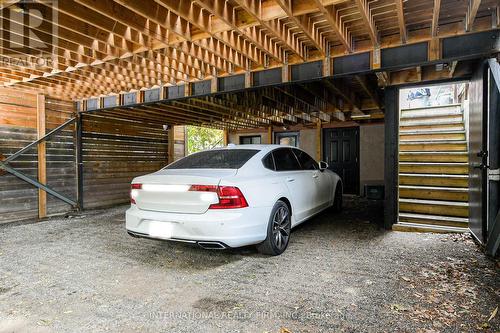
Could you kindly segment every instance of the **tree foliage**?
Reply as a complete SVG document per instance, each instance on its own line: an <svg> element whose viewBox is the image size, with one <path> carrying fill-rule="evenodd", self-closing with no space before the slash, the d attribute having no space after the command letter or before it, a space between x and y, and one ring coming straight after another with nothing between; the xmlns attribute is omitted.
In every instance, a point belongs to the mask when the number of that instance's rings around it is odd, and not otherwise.
<svg viewBox="0 0 500 333"><path fill-rule="evenodd" d="M219 147L223 145L223 131L219 130L202 127L194 126L187 126L187 135L188 151L188 155L202 150L210 149L215 147Z"/></svg>

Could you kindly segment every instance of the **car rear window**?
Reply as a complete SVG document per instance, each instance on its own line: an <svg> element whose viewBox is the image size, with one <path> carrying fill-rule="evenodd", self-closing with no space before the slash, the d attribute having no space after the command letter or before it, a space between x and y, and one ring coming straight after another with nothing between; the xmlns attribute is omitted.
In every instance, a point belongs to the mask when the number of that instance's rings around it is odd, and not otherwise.
<svg viewBox="0 0 500 333"><path fill-rule="evenodd" d="M253 156L258 152L258 150L250 149L225 149L223 150L213 150L205 151L193 154L179 160L167 166L165 169L236 169L240 168Z"/></svg>

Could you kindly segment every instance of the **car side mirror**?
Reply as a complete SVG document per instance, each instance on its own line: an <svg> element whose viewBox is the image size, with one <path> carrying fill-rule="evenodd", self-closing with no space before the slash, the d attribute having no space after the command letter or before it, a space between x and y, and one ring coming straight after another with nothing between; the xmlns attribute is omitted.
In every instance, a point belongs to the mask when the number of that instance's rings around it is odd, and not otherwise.
<svg viewBox="0 0 500 333"><path fill-rule="evenodd" d="M324 171L324 170L328 169L329 166L327 162L321 161L319 163L319 169L320 171Z"/></svg>

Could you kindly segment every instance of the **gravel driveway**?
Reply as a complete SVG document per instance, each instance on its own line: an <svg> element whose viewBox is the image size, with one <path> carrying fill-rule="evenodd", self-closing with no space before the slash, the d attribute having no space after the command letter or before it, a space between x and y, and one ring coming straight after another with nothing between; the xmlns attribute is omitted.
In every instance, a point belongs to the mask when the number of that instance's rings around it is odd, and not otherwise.
<svg viewBox="0 0 500 333"><path fill-rule="evenodd" d="M323 214L296 229L292 234L291 244L283 255L276 257L261 256L252 248L227 251L208 251L187 245L132 238L124 230L124 207L88 212L83 216L23 224L0 226L0 332L147 332L455 332L498 332L500 315L493 312L500 302L500 269L498 263L485 257L467 235L449 235L387 232L380 227L382 217L380 203L348 198L343 214L337 215Z"/></svg>

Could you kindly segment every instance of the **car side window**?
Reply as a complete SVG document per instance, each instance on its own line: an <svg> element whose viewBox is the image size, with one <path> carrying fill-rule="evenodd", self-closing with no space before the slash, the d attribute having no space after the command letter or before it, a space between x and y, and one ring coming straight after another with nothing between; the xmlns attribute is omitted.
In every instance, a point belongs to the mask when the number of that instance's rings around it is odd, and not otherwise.
<svg viewBox="0 0 500 333"><path fill-rule="evenodd" d="M264 167L273 171L275 171L276 170L274 161L272 153L268 153L262 160L262 162Z"/></svg>
<svg viewBox="0 0 500 333"><path fill-rule="evenodd" d="M313 158L303 151L297 149L293 149L293 151L297 157L301 165L303 171L304 170L316 170L318 169L318 165L316 161Z"/></svg>
<svg viewBox="0 0 500 333"><path fill-rule="evenodd" d="M301 167L296 157L290 148L281 148L273 151L272 154L273 154L276 168L276 171L288 171L301 170Z"/></svg>

